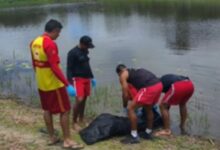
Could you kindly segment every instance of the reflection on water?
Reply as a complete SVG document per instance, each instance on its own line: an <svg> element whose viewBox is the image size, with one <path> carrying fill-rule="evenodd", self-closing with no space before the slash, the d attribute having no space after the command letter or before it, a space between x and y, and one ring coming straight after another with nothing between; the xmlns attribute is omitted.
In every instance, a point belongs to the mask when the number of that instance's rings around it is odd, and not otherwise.
<svg viewBox="0 0 220 150"><path fill-rule="evenodd" d="M24 69L14 69L22 66L20 62L24 62L23 66L31 65L29 49L29 44L31 40L43 32L45 22L50 18L54 18L60 20L64 26L60 37L57 42L59 46L63 69L65 70L66 56L67 52L78 43L80 36L87 34L93 37L96 48L90 52L92 66L99 85L103 85L111 83L117 83L118 79L115 73L115 66L119 63L124 63L132 67L143 67L153 71L159 76L168 73L173 73L184 74L190 76L196 85L196 92L190 103L190 112L194 133L201 133L201 128L209 128L209 133L214 136L220 138L220 131L216 130L220 122L215 118L219 118L220 111L220 103L218 100L220 88L220 68L219 63L220 53L219 49L220 33L220 9L214 5L184 5L178 4L172 5L165 3L150 2L148 3L133 3L104 5L98 4L55 5L51 7L32 8L1 10L0 13L0 32L1 36L0 45L0 71L1 75L0 82L1 93L9 93L16 94L25 99L30 99L37 96L34 77L32 70L28 68ZM6 70L4 63L7 59L7 65L11 65L12 69Z"/></svg>
<svg viewBox="0 0 220 150"><path fill-rule="evenodd" d="M181 22L176 21L178 22L175 25L175 31L174 31L170 33L169 32L170 36L171 37L167 38L167 43L169 48L170 47L171 49L180 50L189 50L190 48L191 47L189 37L190 39L190 28L188 22L180 21Z"/></svg>

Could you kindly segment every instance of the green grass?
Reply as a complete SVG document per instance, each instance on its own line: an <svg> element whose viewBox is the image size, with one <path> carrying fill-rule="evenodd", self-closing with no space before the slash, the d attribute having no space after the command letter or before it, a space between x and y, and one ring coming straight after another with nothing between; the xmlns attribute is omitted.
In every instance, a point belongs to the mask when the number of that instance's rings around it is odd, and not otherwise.
<svg viewBox="0 0 220 150"><path fill-rule="evenodd" d="M37 149L46 150L57 150L62 149L61 144L54 146L49 147L47 144L48 137L44 134L39 132L39 128L44 128L44 124L41 109L31 107L23 104L16 101L10 100L0 100L0 149L5 149L28 150L39 150ZM85 146L85 150L113 150L133 150L131 149L140 150L178 150L208 150L217 150L219 145L217 143L213 142L208 139L203 139L194 137L182 136L174 136L169 138L164 138L153 141L146 141L142 140L140 144L134 145L122 145L120 142L121 138L120 137L100 142L91 146ZM106 109L111 106L110 100L113 100L116 95L112 95L112 97L108 99L106 93L106 89L104 89L101 94L95 95L87 102L95 107L89 107L90 111L95 111L99 107L105 103L105 106L101 109ZM59 118L58 116L54 118L55 127L59 132L61 136L61 133L59 123ZM78 134L72 132L72 138L81 143L83 143ZM108 90L113 91L118 89L109 87ZM114 104L119 104L118 100L115 99ZM104 98L99 100L94 98ZM90 113L88 110L87 115ZM107 99L104 103L104 101L107 97ZM115 108L119 108L119 106Z"/></svg>

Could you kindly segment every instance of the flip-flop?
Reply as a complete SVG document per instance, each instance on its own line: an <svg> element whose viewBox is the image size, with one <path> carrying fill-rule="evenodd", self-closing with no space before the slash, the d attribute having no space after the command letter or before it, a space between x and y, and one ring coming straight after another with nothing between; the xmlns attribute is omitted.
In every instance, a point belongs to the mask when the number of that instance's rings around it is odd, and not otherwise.
<svg viewBox="0 0 220 150"><path fill-rule="evenodd" d="M75 143L75 144L70 145L66 147L63 146L64 149L71 150L76 150L83 149L85 147L81 144L79 144Z"/></svg>
<svg viewBox="0 0 220 150"><path fill-rule="evenodd" d="M157 132L153 135L157 137L164 136L171 136L172 135L171 131L168 131L162 130Z"/></svg>

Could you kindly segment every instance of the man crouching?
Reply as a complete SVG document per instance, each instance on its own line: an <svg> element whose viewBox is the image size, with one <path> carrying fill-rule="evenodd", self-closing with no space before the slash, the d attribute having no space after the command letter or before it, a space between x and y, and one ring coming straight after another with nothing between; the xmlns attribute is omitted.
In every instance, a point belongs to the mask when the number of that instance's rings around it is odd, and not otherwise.
<svg viewBox="0 0 220 150"><path fill-rule="evenodd" d="M121 142L125 144L132 144L139 143L139 137L137 131L137 117L135 113L135 109L141 107L145 107L147 116L147 126L146 131L142 134L140 134L141 137L145 139L152 139L152 134L153 118L153 114L152 109L153 105L157 103L160 97L163 87L162 88L162 83L160 81L154 74L147 70L143 69L128 69L125 65L121 64L116 67L116 71L119 76L120 83L122 88L122 94L124 106L128 108L128 115L129 119L131 122L131 135L128 137L122 140ZM130 103L128 103L128 101L132 96L132 94L129 89L129 85L131 85L138 90L138 92Z"/></svg>

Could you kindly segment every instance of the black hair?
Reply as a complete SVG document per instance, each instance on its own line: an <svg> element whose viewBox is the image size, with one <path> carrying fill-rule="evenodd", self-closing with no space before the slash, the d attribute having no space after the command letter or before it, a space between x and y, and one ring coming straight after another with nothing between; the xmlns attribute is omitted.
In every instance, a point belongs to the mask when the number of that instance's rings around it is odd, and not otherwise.
<svg viewBox="0 0 220 150"><path fill-rule="evenodd" d="M119 73L124 69L127 68L124 64L120 64L118 65L117 65L116 69L116 73L120 74Z"/></svg>
<svg viewBox="0 0 220 150"><path fill-rule="evenodd" d="M51 32L55 29L62 29L63 26L62 25L59 21L52 19L48 21L45 26L45 31L47 32Z"/></svg>

